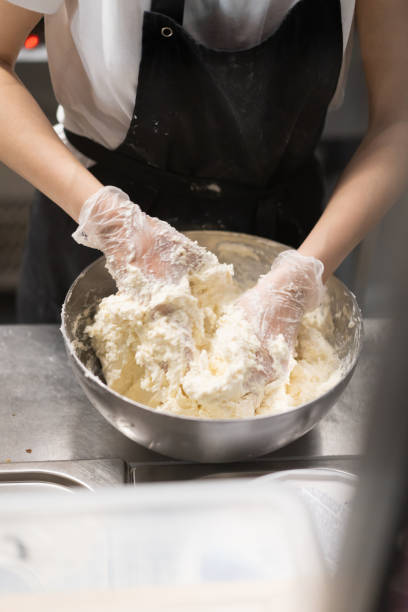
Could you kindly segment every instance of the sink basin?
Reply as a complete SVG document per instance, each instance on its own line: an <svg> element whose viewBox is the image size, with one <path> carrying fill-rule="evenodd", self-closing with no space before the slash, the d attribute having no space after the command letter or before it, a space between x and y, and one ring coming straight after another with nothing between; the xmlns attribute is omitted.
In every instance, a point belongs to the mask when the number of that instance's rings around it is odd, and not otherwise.
<svg viewBox="0 0 408 612"><path fill-rule="evenodd" d="M13 493L30 494L46 494L51 492L62 495L71 494L80 489L94 490L103 486L110 486L125 483L125 463L119 459L104 460L59 461L53 462L35 462L0 464L0 496Z"/></svg>
<svg viewBox="0 0 408 612"><path fill-rule="evenodd" d="M21 481L9 482L0 482L0 498L3 494L26 493L30 494L35 493L50 493L48 492L68 494L73 493L71 481L69 481L69 485L49 482L41 482L42 475L38 473L38 481L29 482L24 480L25 475L23 474Z"/></svg>
<svg viewBox="0 0 408 612"><path fill-rule="evenodd" d="M298 458L282 458L276 456L256 459L250 462L240 462L220 464L204 464L184 462L178 462L170 460L163 462L141 462L128 464L128 481L133 484L185 481L219 479L253 478L275 472L297 469L316 468L326 468L340 470L346 472L357 473L359 469L359 457L315 457L306 459Z"/></svg>

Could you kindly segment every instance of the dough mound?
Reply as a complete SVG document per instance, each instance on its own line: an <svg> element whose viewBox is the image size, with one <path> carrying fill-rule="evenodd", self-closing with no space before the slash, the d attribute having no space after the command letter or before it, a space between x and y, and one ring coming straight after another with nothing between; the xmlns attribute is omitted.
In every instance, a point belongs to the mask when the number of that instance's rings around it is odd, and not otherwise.
<svg viewBox="0 0 408 612"><path fill-rule="evenodd" d="M144 275L138 268L129 266L125 291L104 298L100 303L93 323L85 329L101 362L104 375L109 387L120 394L155 409L180 415L207 418L242 418L281 412L313 399L332 387L340 377L340 364L331 345L325 339L321 329L331 324L328 307L323 315L310 314L305 316L301 326L295 357L290 357L291 366L288 374L282 366L289 358L288 347L281 335L273 341L273 355L279 378L267 385L257 356L260 346L258 339L234 301L240 292L233 279L233 266L219 263L213 254L209 254L199 269L187 273L176 283L167 283Z"/></svg>

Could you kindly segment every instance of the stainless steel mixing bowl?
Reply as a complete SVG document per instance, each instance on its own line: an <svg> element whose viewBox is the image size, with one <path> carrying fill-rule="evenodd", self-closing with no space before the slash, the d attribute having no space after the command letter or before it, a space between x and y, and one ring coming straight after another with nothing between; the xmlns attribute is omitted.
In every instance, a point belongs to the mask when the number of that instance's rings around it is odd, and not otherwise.
<svg viewBox="0 0 408 612"><path fill-rule="evenodd" d="M138 443L157 452L174 458L202 462L225 462L251 459L263 455L281 447L305 434L328 412L349 382L360 353L362 336L362 318L355 297L339 280L333 277L327 281L335 329L330 340L343 363L343 374L341 380L328 392L313 401L281 414L240 419L213 420L172 415L160 412L132 401L109 389L103 381L100 364L83 330L94 314L100 299L115 292L115 284L104 266L103 257L84 270L75 281L67 294L62 313L62 331L70 363L85 393L91 402L111 424L124 434ZM245 289L254 284L259 276L267 271L278 252L287 248L279 243L256 237L237 233L208 231L194 231L186 234L216 254L220 261L234 264L236 280Z"/></svg>

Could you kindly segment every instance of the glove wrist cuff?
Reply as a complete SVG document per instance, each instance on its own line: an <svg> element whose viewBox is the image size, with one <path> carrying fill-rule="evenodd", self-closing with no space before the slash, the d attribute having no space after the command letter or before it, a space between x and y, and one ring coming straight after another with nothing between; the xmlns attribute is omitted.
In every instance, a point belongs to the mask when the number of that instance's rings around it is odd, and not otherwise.
<svg viewBox="0 0 408 612"><path fill-rule="evenodd" d="M302 288L303 294L302 305L305 312L313 310L319 306L323 298L325 289L323 283L323 279L324 265L322 261L312 256L303 255L294 249L289 249L278 254L272 266L272 270L282 270L282 274L290 278L295 287Z"/></svg>

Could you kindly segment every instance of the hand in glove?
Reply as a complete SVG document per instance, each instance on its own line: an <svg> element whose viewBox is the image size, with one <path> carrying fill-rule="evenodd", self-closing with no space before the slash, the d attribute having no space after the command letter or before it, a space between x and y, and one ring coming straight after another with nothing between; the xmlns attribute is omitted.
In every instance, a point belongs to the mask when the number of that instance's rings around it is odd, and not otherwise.
<svg viewBox="0 0 408 612"><path fill-rule="evenodd" d="M81 208L78 227L72 236L78 243L101 250L106 256L108 268L120 288L125 275L128 263L137 266L146 273L170 282L177 282L187 268L195 268L203 262L207 254L204 249L178 232L166 222L150 217L141 211L138 205L130 201L126 193L115 187L107 186L102 188L87 200Z"/></svg>
<svg viewBox="0 0 408 612"><path fill-rule="evenodd" d="M312 257L304 256L294 250L288 250L279 254L273 263L270 271L259 279L256 285L241 296L237 302L254 328L262 346L260 358L266 377L269 382L276 378L276 372L282 368L287 369L290 355L293 351L295 344L299 325L304 313L312 310L320 304L324 290L322 276L324 267L322 262ZM290 349L285 363L275 364L268 344L274 339L281 333Z"/></svg>

